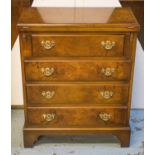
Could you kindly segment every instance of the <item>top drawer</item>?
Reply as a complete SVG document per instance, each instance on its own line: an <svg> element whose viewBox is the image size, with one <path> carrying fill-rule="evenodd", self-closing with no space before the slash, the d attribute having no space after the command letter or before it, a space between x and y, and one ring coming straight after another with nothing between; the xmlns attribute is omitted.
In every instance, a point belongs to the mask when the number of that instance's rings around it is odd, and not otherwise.
<svg viewBox="0 0 155 155"><path fill-rule="evenodd" d="M63 56L61 57L70 56L94 56L113 57L120 57L124 55L124 51L125 35L60 35L36 34L32 34L32 56L42 57L51 56Z"/></svg>

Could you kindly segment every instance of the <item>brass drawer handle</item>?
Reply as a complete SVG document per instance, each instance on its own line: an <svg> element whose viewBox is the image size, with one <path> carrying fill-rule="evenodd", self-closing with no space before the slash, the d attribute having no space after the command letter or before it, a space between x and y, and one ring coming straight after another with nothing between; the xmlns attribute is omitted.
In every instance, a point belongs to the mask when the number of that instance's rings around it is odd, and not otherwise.
<svg viewBox="0 0 155 155"><path fill-rule="evenodd" d="M41 72L42 72L44 76L51 76L54 72L55 71L53 67L51 68L47 67L45 68L41 68Z"/></svg>
<svg viewBox="0 0 155 155"><path fill-rule="evenodd" d="M110 120L112 116L110 115L112 114L106 113L100 113L99 116L100 119L106 122Z"/></svg>
<svg viewBox="0 0 155 155"><path fill-rule="evenodd" d="M42 93L41 93L43 97L47 98L45 99L50 99L54 96L55 92L56 91L42 91Z"/></svg>
<svg viewBox="0 0 155 155"><path fill-rule="evenodd" d="M110 50L114 47L116 43L114 41L110 41L108 40L106 41L102 41L101 44L106 50Z"/></svg>
<svg viewBox="0 0 155 155"><path fill-rule="evenodd" d="M111 75L115 72L115 68L105 67L107 68L102 68L101 71L102 74L108 77L111 76L113 76Z"/></svg>
<svg viewBox="0 0 155 155"><path fill-rule="evenodd" d="M105 99L109 99L113 96L113 92L111 91L106 90L104 91L100 91L101 96L105 98Z"/></svg>
<svg viewBox="0 0 155 155"><path fill-rule="evenodd" d="M53 121L55 118L55 113L50 113L52 114L47 113L46 115L45 112L42 116L45 121L48 122Z"/></svg>
<svg viewBox="0 0 155 155"><path fill-rule="evenodd" d="M41 41L41 45L46 49L48 50L55 47L55 41L51 40L53 41L48 40L44 41L45 40Z"/></svg>

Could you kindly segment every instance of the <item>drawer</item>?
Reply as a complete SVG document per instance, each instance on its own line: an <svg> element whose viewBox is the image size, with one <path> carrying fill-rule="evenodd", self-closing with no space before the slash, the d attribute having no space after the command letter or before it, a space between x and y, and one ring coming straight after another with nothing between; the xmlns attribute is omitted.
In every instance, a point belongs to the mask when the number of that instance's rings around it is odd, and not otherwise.
<svg viewBox="0 0 155 155"><path fill-rule="evenodd" d="M35 126L42 127L68 127L79 127L83 128L88 127L110 127L115 126L113 127L122 126L126 126L127 124L127 113L128 115L127 109L117 109L113 108L113 109L97 107L87 108L72 108L68 107L70 108L51 108L45 109L47 108L28 109L27 112L28 122L27 122L31 127Z"/></svg>
<svg viewBox="0 0 155 155"><path fill-rule="evenodd" d="M37 84L31 84L27 85L27 95L28 105L31 106L41 106L45 107L46 106L65 105L76 105L74 106L81 105L92 105L96 104L103 105L123 105L127 104L128 100L128 84L109 84L97 83L99 84L93 83L87 83L89 84L84 83L80 83L74 84L76 83L66 84L62 84L58 83L60 84L49 84L45 85Z"/></svg>
<svg viewBox="0 0 155 155"><path fill-rule="evenodd" d="M32 55L35 56L39 57L54 56L63 56L61 57L70 56L97 56L112 57L116 57L114 56L120 57L124 55L124 51L125 35L41 35L33 34L32 37Z"/></svg>
<svg viewBox="0 0 155 155"><path fill-rule="evenodd" d="M47 61L41 60L40 61L34 60L28 60L30 61L25 61L25 70L26 80L31 81L102 81L123 80L129 80L130 78L130 61L118 61L90 60L45 60Z"/></svg>

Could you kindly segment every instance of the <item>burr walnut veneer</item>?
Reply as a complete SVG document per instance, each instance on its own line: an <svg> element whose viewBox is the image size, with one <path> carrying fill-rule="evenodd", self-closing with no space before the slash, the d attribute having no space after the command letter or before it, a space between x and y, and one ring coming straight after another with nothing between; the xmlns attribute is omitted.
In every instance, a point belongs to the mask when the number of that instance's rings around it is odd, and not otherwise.
<svg viewBox="0 0 155 155"><path fill-rule="evenodd" d="M24 10L19 21L18 26L20 37L21 56L22 70L25 114L24 137L24 147L31 147L40 135L102 135L106 134L116 136L120 141L122 147L128 146L130 141L130 130L129 123L133 76L137 33L139 30L139 26L134 16L129 8L29 8Z"/></svg>

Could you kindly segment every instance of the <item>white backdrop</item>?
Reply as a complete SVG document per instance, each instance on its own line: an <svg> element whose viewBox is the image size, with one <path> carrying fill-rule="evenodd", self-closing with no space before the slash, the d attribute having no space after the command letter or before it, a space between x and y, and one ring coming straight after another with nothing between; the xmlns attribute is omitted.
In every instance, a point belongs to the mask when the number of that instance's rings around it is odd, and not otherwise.
<svg viewBox="0 0 155 155"><path fill-rule="evenodd" d="M136 57L135 67L134 78L133 86L132 103L132 108L144 108L144 52L138 40L137 44ZM11 104L14 105L23 105L23 101L22 84L21 72L20 55L19 42L19 38L17 38L17 39L12 50L11 60L12 58L11 67L12 72L11 83L12 83L11 90ZM35 7L42 7L40 6L49 7L96 7L121 7L119 0L34 0L32 6Z"/></svg>

